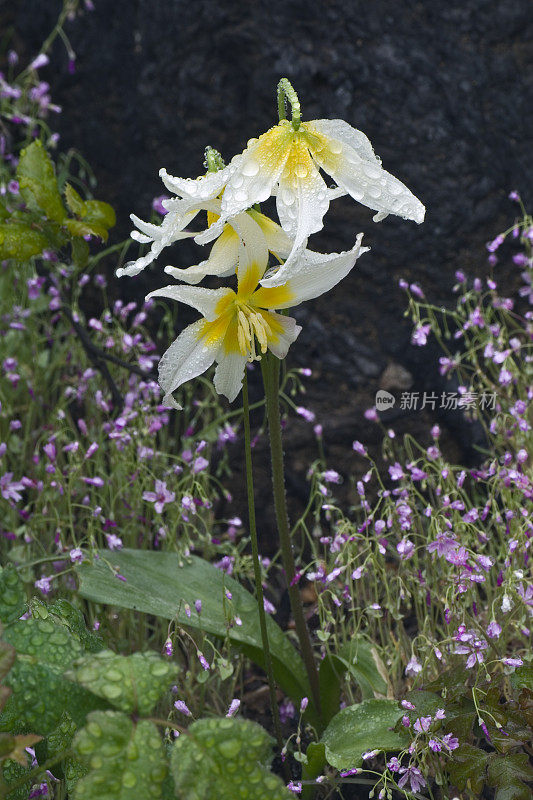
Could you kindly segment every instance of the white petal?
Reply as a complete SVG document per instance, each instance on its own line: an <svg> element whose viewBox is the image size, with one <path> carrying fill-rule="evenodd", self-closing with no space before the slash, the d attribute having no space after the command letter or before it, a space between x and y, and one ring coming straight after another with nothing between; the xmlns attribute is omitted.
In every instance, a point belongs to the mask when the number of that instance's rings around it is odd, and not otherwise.
<svg viewBox="0 0 533 800"><path fill-rule="evenodd" d="M368 247L361 247L362 234L358 234L354 247L349 251L340 253L322 254L307 250L303 251L298 260L293 263L291 270L286 270L284 265L269 279L262 281L262 285L269 287L285 286L289 294L289 299L271 306L279 309L284 308L289 308L307 300L313 299L330 290L350 272L359 256L368 251Z"/></svg>
<svg viewBox="0 0 533 800"><path fill-rule="evenodd" d="M212 321L217 318L216 308L220 300L229 295L234 295L233 291L229 288L211 289L193 286L174 285L170 285L147 294L146 300L155 297L166 297L186 304L198 310L208 321Z"/></svg>
<svg viewBox="0 0 533 800"><path fill-rule="evenodd" d="M159 174L166 188L176 194L184 198L199 200L206 200L214 198L221 192L227 181L228 177L232 170L229 165L222 170L215 172L209 172L197 179L185 179L169 175L164 168L160 169Z"/></svg>
<svg viewBox="0 0 533 800"><path fill-rule="evenodd" d="M268 262L268 249L265 238L261 228L252 216L246 213L241 213L230 220L231 225L241 240L237 272L239 287L245 279L251 266L254 265L254 273L257 277L256 284L265 272Z"/></svg>
<svg viewBox="0 0 533 800"><path fill-rule="evenodd" d="M281 259L286 258L292 250L293 241L283 228L268 217L254 209L250 209L248 212L259 225L264 236L269 251Z"/></svg>
<svg viewBox="0 0 533 800"><path fill-rule="evenodd" d="M227 353L229 354L222 353L222 349L217 358L219 362L215 372L214 381L215 388L218 393L226 396L230 402L233 402L241 390L245 367L247 361L247 357L235 352Z"/></svg>
<svg viewBox="0 0 533 800"><path fill-rule="evenodd" d="M425 208L403 183L382 168L376 156L371 157L368 141L364 135L352 129L358 135L352 144L347 143L350 139L345 129L342 133L343 139L331 137L326 146L313 152L313 157L322 169L330 174L341 188L347 192L357 201L376 211L386 214L391 213L420 223L424 220ZM309 127L312 133L312 123L308 123Z"/></svg>
<svg viewBox="0 0 533 800"><path fill-rule="evenodd" d="M371 143L367 136L361 131L353 127L343 120L337 119L321 119L308 122L308 126L316 128L319 132L328 137L339 141L354 149L357 154L361 158L368 161L374 161L380 164L380 160L375 154Z"/></svg>
<svg viewBox="0 0 533 800"><path fill-rule="evenodd" d="M267 199L272 193L272 189L282 172L288 155L294 132L290 123L276 125L257 139L252 141L242 154L231 162L234 167L222 196L221 210L223 218L228 218L250 207Z"/></svg>
<svg viewBox="0 0 533 800"><path fill-rule="evenodd" d="M281 359L285 357L291 344L295 341L302 329L293 318L273 313L272 315L283 329L277 335L278 341L274 342L269 341L268 348L274 355Z"/></svg>
<svg viewBox="0 0 533 800"><path fill-rule="evenodd" d="M153 237L144 234L135 229L131 231L130 236L132 239L140 243L145 244L153 241Z"/></svg>
<svg viewBox="0 0 533 800"><path fill-rule="evenodd" d="M183 269L176 268L172 266L165 267L165 272L180 280L190 284L195 284L199 282L207 275L214 275L220 277L228 277L236 272L239 250L239 239L229 224L212 247L209 258L196 265Z"/></svg>
<svg viewBox="0 0 533 800"><path fill-rule="evenodd" d="M214 361L220 346L219 340L210 343L200 337L204 323L202 319L185 328L174 342L163 355L159 363L159 381L168 402L168 396L183 384L206 371Z"/></svg>

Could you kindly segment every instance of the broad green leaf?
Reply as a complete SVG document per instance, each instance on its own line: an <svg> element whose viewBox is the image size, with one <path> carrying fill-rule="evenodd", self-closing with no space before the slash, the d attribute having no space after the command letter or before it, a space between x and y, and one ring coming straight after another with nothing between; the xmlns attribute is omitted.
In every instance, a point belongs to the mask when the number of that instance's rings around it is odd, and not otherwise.
<svg viewBox="0 0 533 800"><path fill-rule="evenodd" d="M178 671L177 665L166 661L154 652L137 653L127 656L119 655L107 650L77 660L65 674L68 679L82 685L96 695L103 698L116 708L129 713L135 712L145 717L150 713L171 682L177 677Z"/></svg>
<svg viewBox="0 0 533 800"><path fill-rule="evenodd" d="M161 797L163 785L168 769L162 741L154 724L146 720L141 720L136 724L124 713L112 711L96 711L89 715L86 726L75 735L74 751L90 771L76 783L73 800L130 800L135 797L141 800L157 800Z"/></svg>
<svg viewBox="0 0 533 800"><path fill-rule="evenodd" d="M404 733L398 733L392 730L403 714L396 701L384 699L369 699L340 711L330 722L321 739L326 748L326 758L330 765L338 769L348 769L360 766L364 752L376 749L387 751L401 750L409 740Z"/></svg>
<svg viewBox="0 0 533 800"><path fill-rule="evenodd" d="M0 641L0 713L3 710L11 693L11 689L7 686L3 685L4 679L14 664L16 657L15 649L3 641ZM2 628L0 624L0 636L2 633Z"/></svg>
<svg viewBox="0 0 533 800"><path fill-rule="evenodd" d="M533 770L527 754L507 754L503 756L492 755L489 760L487 783L496 789L495 800L531 800L531 787L526 786L526 782L533 782Z"/></svg>
<svg viewBox="0 0 533 800"><path fill-rule="evenodd" d="M80 641L63 625L48 619L29 619L12 624L4 633L4 639L16 649L16 660L4 683L13 690L0 717L0 731L19 733L29 732L46 736L56 728L64 712L67 711L77 724L82 724L88 711L105 705L101 700L80 686L65 680L63 672L75 658L81 656L83 651Z"/></svg>
<svg viewBox="0 0 533 800"><path fill-rule="evenodd" d="M311 742L308 746L306 752L306 760L302 765L302 781L315 781L317 777L323 774L326 765L325 746L323 742ZM316 794L316 785L311 784L303 786L302 792L301 796L303 800L312 800Z"/></svg>
<svg viewBox="0 0 533 800"><path fill-rule="evenodd" d="M27 205L31 208L37 207L43 211L50 220L60 223L65 219L66 213L58 187L53 164L40 140L36 140L21 152L20 160L17 169L17 176L20 187L20 192Z"/></svg>
<svg viewBox="0 0 533 800"><path fill-rule="evenodd" d="M53 615L53 617L64 624L79 640L86 652L97 652L103 649L104 645L101 637L92 631L88 630L84 617L81 611L64 598L60 598L47 606L48 613Z"/></svg>
<svg viewBox="0 0 533 800"><path fill-rule="evenodd" d="M22 262L41 254L43 250L47 247L49 243L47 239L43 234L24 223L18 222L9 222L7 223L0 223L0 260L11 259Z"/></svg>
<svg viewBox="0 0 533 800"><path fill-rule="evenodd" d="M102 241L106 241L108 237L107 229L102 225L98 223L92 223L84 220L68 219L65 223L66 227L73 236L82 237L87 235L98 236Z"/></svg>
<svg viewBox="0 0 533 800"><path fill-rule="evenodd" d="M353 639L342 646L337 653L328 654L322 661L319 668L320 692L324 720L326 724L339 710L342 679L346 673L359 685L363 699L379 698L386 697L389 687L384 675L385 669L376 649L364 636L356 635Z"/></svg>
<svg viewBox="0 0 533 800"><path fill-rule="evenodd" d="M182 800L256 800L263 798L270 800L288 800L292 797L279 777L270 772L267 765L271 762L273 740L263 728L256 723L242 719L215 718L198 720L189 727L187 733L180 736L175 743L171 759L171 766L178 798Z"/></svg>
<svg viewBox="0 0 533 800"><path fill-rule="evenodd" d="M26 609L26 595L23 584L17 572L16 568L12 565L8 564L0 572L0 621L5 625L12 622L22 616Z"/></svg>
<svg viewBox="0 0 533 800"><path fill-rule="evenodd" d="M3 779L9 791L9 785L14 783L21 779L24 775L30 771L28 766L23 766L12 759L8 759L0 764L0 768ZM5 796L5 800L27 800L32 786L32 781L28 780L16 789L7 792ZM29 763L29 756L26 762Z"/></svg>
<svg viewBox="0 0 533 800"><path fill-rule="evenodd" d="M73 185L67 183L65 187L65 197L67 205L70 211L77 216L83 217L85 213L85 203L79 194L72 186Z"/></svg>
<svg viewBox="0 0 533 800"><path fill-rule="evenodd" d="M83 269L87 264L90 252L88 243L82 238L76 237L71 239L72 259L79 269Z"/></svg>
<svg viewBox="0 0 533 800"><path fill-rule="evenodd" d="M465 790L469 785L473 793L480 795L485 782L487 762L489 755L488 753L468 744L462 744L453 753L452 760L447 761L447 769L452 783L461 791Z"/></svg>
<svg viewBox="0 0 533 800"><path fill-rule="evenodd" d="M84 221L91 225L99 225L106 229L113 227L116 223L116 217L115 212L112 206L104 201L94 200L87 200L85 203L85 211L83 217Z"/></svg>
<svg viewBox="0 0 533 800"><path fill-rule="evenodd" d="M98 603L127 608L171 620L176 619L180 624L199 629L219 637L227 635L236 646L257 664L264 666L261 635L256 600L239 583L206 561L194 556L182 566L178 554L125 549L117 552L100 551L101 559L92 565L86 562L77 567L80 580L79 594L84 597ZM270 616L267 620L270 647L276 680L284 691L299 704L303 696L310 697L311 693L302 660L288 639ZM225 594L226 589L231 592L233 613L241 618L243 624L229 626L225 609L229 608ZM185 605L193 609L196 599L203 601L200 615L193 610L190 617L186 614ZM103 558L111 563L126 580L118 580L103 562Z"/></svg>
<svg viewBox="0 0 533 800"><path fill-rule="evenodd" d="M519 667L509 676L509 680L513 688L518 689L525 688L533 691L533 665L524 665Z"/></svg>

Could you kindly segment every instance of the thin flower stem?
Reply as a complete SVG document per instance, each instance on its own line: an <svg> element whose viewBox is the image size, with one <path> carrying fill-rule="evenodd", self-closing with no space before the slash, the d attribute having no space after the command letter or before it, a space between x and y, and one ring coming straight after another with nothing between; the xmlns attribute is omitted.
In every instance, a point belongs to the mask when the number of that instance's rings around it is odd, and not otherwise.
<svg viewBox="0 0 533 800"><path fill-rule="evenodd" d="M245 373L243 384L243 416L245 444L245 463L250 534L258 610L259 616L263 650L265 658L265 667L268 680L270 700L276 738L280 752L283 748L283 739L276 693L276 687L269 644L262 583L261 567L259 556L255 509L250 426L248 387L247 376Z"/></svg>
<svg viewBox="0 0 533 800"><path fill-rule="evenodd" d="M271 455L274 502L283 564L288 586L288 592L296 629L316 711L320 716L320 702L319 679L309 632L305 618L299 589L295 580L296 572L289 526L285 490L282 440L279 400L279 382L280 360L268 352L261 361L265 393Z"/></svg>
<svg viewBox="0 0 533 800"><path fill-rule="evenodd" d="M286 101L290 102L292 115L292 124L295 131L299 129L301 122L301 108L298 96L292 85L287 78L283 78L278 82L277 92L278 112L280 121L286 119Z"/></svg>

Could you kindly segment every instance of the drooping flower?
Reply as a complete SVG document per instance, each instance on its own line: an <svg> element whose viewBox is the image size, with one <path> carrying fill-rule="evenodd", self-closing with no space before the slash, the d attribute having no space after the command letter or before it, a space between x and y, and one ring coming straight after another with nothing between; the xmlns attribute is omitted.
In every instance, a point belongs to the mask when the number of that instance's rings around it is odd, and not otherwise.
<svg viewBox="0 0 533 800"><path fill-rule="evenodd" d="M287 257L291 251L292 241L282 228L268 217L254 209L248 209L234 216L226 223L216 228L218 237L212 247L208 258L197 264L187 268L166 267L165 272L189 284L197 284L207 275L226 277L235 274L241 241L245 246L252 240L261 239L264 246L280 260ZM144 222L132 214L131 218L138 230L132 230L131 237L140 243L151 243L150 252L116 271L117 276L135 276L156 259L164 248L180 240L194 236L198 234L184 229L201 211L207 211L208 230L220 219L221 201L214 196L204 199L185 195L163 201L167 212L161 225ZM220 181L214 182L212 176L222 176L224 170L217 173L209 173L205 176L212 186L212 192L220 191ZM160 171L165 184L173 191L171 180L164 169Z"/></svg>
<svg viewBox="0 0 533 800"><path fill-rule="evenodd" d="M255 239L253 245L240 245L237 273L237 292L227 287L214 290L190 286L168 286L150 293L149 297L167 297L187 304L199 310L203 318L187 327L165 353L159 362L159 380L164 392L163 404L177 406L171 395L179 386L203 373L216 361L218 365L214 377L215 390L233 401L239 393L247 361L258 360L268 349L279 358L284 358L290 345L297 337L301 329L292 318L275 313L322 294L330 289L349 273L357 259L367 248L361 247L361 233L353 248L345 253L322 255L305 251L301 256L302 263L296 276L283 286L272 288L258 286L267 268L268 250L260 238Z"/></svg>
<svg viewBox="0 0 533 800"><path fill-rule="evenodd" d="M378 212L373 220L379 221L391 213L422 223L425 213L425 207L401 182L383 169L367 137L342 120L315 120L295 126L286 120L282 120L257 139L251 139L243 153L236 156L220 175L226 184L221 199L221 216L219 221L196 238L197 243L206 243L219 235L225 222L246 209L275 194L278 214L282 227L294 239L293 249L283 269L263 282L265 286L281 285L289 276L298 252L311 234L320 230L331 200L347 193L359 202ZM167 187L176 192L200 199L208 194L213 184L212 175L195 180L167 177ZM340 188L330 190L319 173L320 169L332 176Z"/></svg>

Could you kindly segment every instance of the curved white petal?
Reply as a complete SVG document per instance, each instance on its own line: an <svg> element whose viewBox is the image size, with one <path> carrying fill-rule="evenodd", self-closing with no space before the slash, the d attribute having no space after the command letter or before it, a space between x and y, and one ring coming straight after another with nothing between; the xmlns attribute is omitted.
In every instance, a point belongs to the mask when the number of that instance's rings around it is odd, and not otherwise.
<svg viewBox="0 0 533 800"><path fill-rule="evenodd" d="M214 385L217 393L225 395L230 402L233 402L241 390L245 367L248 358L236 352L225 353L222 348L217 356L218 364L215 372L214 381Z"/></svg>
<svg viewBox="0 0 533 800"><path fill-rule="evenodd" d="M222 216L226 219L250 207L267 199L272 193L272 189L283 171L289 152L294 133L291 123L280 123L256 139L251 141L243 153L231 162L234 167L222 196L221 208Z"/></svg>
<svg viewBox="0 0 533 800"><path fill-rule="evenodd" d="M283 228L268 217L254 209L250 209L248 213L258 224L265 238L268 250L280 259L286 258L292 250L293 241Z"/></svg>
<svg viewBox="0 0 533 800"><path fill-rule="evenodd" d="M145 244L153 241L153 237L146 235L135 229L130 232L130 238L140 243Z"/></svg>
<svg viewBox="0 0 533 800"><path fill-rule="evenodd" d="M318 120L312 120L305 126L310 129L314 128L327 137L337 140L353 148L359 157L368 161L374 161L381 165L380 159L375 154L371 143L367 136L361 131L354 128L345 121L340 119L322 119Z"/></svg>
<svg viewBox="0 0 533 800"><path fill-rule="evenodd" d="M159 382L165 394L164 404L168 405L171 401L171 395L178 387L207 370L214 361L220 346L220 339L209 341L201 337L204 323L202 319L185 328L174 342L163 355L159 362Z"/></svg>
<svg viewBox="0 0 533 800"><path fill-rule="evenodd" d="M190 284L195 284L199 282L207 275L222 277L230 276L236 272L239 252L239 237L228 224L220 237L216 240L207 259L196 265L183 269L167 266L164 271L176 278Z"/></svg>
<svg viewBox="0 0 533 800"><path fill-rule="evenodd" d="M148 294L146 300L155 297L164 297L178 301L197 309L208 321L214 321L218 315L216 310L219 302L224 298L235 293L231 289L227 288L213 289L209 289L201 287L182 285L171 285L163 287Z"/></svg>
<svg viewBox="0 0 533 800"><path fill-rule="evenodd" d="M279 300L269 307L278 309L289 308L307 300L313 299L330 290L350 272L359 256L371 248L361 247L362 233L359 233L353 248L346 252L327 254L322 254L307 250L303 251L297 260L288 268L284 265L271 277L261 282L268 292L268 286L274 294L278 286L288 293L286 299L281 294Z"/></svg>
<svg viewBox="0 0 533 800"><path fill-rule="evenodd" d="M269 339L268 348L274 355L281 359L286 357L290 345L295 341L302 329L292 317L288 317L272 312L269 316L275 319L277 324L275 337L274 341Z"/></svg>
<svg viewBox="0 0 533 800"><path fill-rule="evenodd" d="M231 164L223 169L216 172L210 172L196 179L185 179L175 176L170 175L165 168L160 169L159 174L166 188L170 191L184 198L199 200L206 200L214 198L222 191L228 179L228 177L237 166Z"/></svg>
<svg viewBox="0 0 533 800"><path fill-rule="evenodd" d="M379 160L374 154L370 155L369 142L365 144L366 137L352 128L353 133L362 135L354 137L351 145L346 129L341 130L342 139L323 134L322 147L313 148L313 157L322 169L331 175L340 187L350 194L355 200L382 214L393 214L421 223L425 215L425 208L403 183L382 168ZM309 129L312 136L312 123L308 123ZM328 121L321 120L321 125Z"/></svg>

